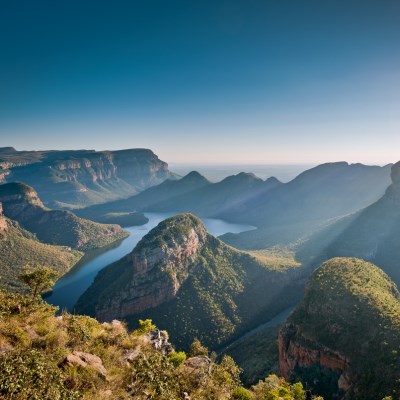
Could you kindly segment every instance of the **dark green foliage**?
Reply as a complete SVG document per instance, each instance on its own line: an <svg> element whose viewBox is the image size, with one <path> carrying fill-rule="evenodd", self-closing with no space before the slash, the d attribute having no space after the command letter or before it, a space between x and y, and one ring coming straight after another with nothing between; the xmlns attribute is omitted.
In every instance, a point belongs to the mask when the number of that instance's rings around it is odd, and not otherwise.
<svg viewBox="0 0 400 400"><path fill-rule="evenodd" d="M30 268L25 269L19 276L20 280L29 287L33 298L40 296L44 292L50 290L54 284L56 279L58 275L54 270L49 267L38 265Z"/></svg>
<svg viewBox="0 0 400 400"><path fill-rule="evenodd" d="M0 233L0 288L7 288L14 291L24 291L22 283L18 280L18 276L27 265L34 265L38 264L47 265L51 265L56 272L61 275L68 271L83 255L81 252L64 247L45 244L38 241L34 235L20 228L18 224L10 220L6 220L7 228L5 232Z"/></svg>
<svg viewBox="0 0 400 400"><path fill-rule="evenodd" d="M267 327L259 330L253 334L248 336L246 335L233 344L229 346L223 353L231 356L242 370L241 379L243 383L247 386L255 384L266 376L272 374L279 374L279 368L278 333L281 325L271 327Z"/></svg>
<svg viewBox="0 0 400 400"><path fill-rule="evenodd" d="M67 389L65 382L60 369L48 362L48 361L40 351L33 349L29 349L7 354L0 358L0 394L2 399L7 399L52 400L70 400L81 399L83 396L76 391Z"/></svg>
<svg viewBox="0 0 400 400"><path fill-rule="evenodd" d="M81 250L87 250L102 247L127 236L127 233L121 229L118 225L108 225L96 223L92 221L79 218L69 211L49 210L45 208L34 189L22 183L10 183L8 184L0 185L0 201L3 206L3 211L5 216L17 221L27 230L37 235L40 240L46 243L51 244L67 246Z"/></svg>

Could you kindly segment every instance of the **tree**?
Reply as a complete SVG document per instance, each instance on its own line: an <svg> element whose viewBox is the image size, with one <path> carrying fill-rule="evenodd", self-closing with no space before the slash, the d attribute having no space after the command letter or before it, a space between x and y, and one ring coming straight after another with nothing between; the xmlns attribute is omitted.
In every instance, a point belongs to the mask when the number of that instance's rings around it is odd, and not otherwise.
<svg viewBox="0 0 400 400"><path fill-rule="evenodd" d="M208 356L209 352L207 348L201 344L201 342L196 338L191 345L189 352L190 357L199 356L201 355Z"/></svg>
<svg viewBox="0 0 400 400"><path fill-rule="evenodd" d="M58 275L51 267L43 266L38 264L35 268L27 268L19 275L19 279L27 285L30 289L33 299L39 296L44 292L51 289L57 279Z"/></svg>

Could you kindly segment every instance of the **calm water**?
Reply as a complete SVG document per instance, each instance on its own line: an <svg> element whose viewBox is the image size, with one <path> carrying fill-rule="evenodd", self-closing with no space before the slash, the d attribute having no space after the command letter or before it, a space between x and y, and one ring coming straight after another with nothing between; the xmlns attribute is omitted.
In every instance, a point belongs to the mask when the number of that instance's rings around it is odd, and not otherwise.
<svg viewBox="0 0 400 400"><path fill-rule="evenodd" d="M111 247L87 253L72 269L57 282L51 295L46 297L46 301L63 309L72 310L77 301L86 289L90 286L98 272L108 265L120 259L131 251L145 234L163 220L175 214L173 213L145 213L149 221L146 225L124 228L131 233L129 237ZM203 220L209 232L215 236L221 235L225 233L238 233L249 230L254 229L253 226L230 223L219 219L205 218Z"/></svg>

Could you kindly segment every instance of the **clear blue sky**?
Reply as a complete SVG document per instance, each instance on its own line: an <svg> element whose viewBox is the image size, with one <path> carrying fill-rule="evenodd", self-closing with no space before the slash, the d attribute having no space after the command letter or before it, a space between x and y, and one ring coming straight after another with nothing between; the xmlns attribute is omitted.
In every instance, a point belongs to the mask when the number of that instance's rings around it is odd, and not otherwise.
<svg viewBox="0 0 400 400"><path fill-rule="evenodd" d="M400 1L396 0L229 0L158 0L123 1L53 0L14 0L0 3L0 146L12 145L19 149L64 148L112 149L134 147L152 148L161 158L171 162L240 163L309 163L340 160L380 163L400 160Z"/></svg>

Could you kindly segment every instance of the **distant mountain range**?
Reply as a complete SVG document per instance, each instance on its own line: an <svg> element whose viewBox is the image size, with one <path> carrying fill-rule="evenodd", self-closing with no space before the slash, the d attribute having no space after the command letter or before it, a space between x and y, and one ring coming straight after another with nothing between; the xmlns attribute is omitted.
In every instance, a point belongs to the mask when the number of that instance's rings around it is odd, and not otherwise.
<svg viewBox="0 0 400 400"><path fill-rule="evenodd" d="M45 205L54 208L75 208L113 200L130 196L167 179L174 179L175 175L168 170L168 165L159 159L151 150L143 149L134 149L115 151L76 150L70 151L17 151L11 147L2 147L0 151L0 183L20 181L32 186L38 193Z"/></svg>
<svg viewBox="0 0 400 400"><path fill-rule="evenodd" d="M195 171L176 181L168 180L127 199L87 208L77 211L81 216L96 219L109 212L158 211L190 212L203 217L216 217L235 222L255 225L259 229L235 235L231 234L224 235L223 240L236 247L247 249L262 249L276 244L293 242L310 234L331 219L357 211L369 205L380 198L390 183L390 165L382 167L340 162L321 165L304 172L290 182L285 184L272 177L264 181L252 174L244 173L228 177L217 183L211 183Z"/></svg>

